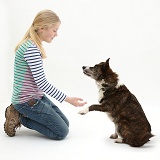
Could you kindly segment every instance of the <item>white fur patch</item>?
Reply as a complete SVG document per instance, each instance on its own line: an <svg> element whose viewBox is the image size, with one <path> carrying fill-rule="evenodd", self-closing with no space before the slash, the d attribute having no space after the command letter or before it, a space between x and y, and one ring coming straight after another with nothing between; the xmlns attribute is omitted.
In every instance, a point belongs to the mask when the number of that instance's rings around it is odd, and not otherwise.
<svg viewBox="0 0 160 160"><path fill-rule="evenodd" d="M113 118L110 113L107 113L108 118L113 122L114 119Z"/></svg>
<svg viewBox="0 0 160 160"><path fill-rule="evenodd" d="M121 138L117 138L115 141L115 143L122 143L123 141L123 139Z"/></svg>
<svg viewBox="0 0 160 160"><path fill-rule="evenodd" d="M89 112L89 108L86 108L82 110L77 113L83 115L88 113Z"/></svg>
<svg viewBox="0 0 160 160"><path fill-rule="evenodd" d="M103 88L102 84L106 83L105 82L103 78L102 81L98 82L96 80L96 84L99 90L99 96L98 101L100 102L103 97L104 94L102 93L106 92L101 88Z"/></svg>
<svg viewBox="0 0 160 160"><path fill-rule="evenodd" d="M114 87L118 89L120 86L125 85L123 84L119 81L118 80L118 84Z"/></svg>
<svg viewBox="0 0 160 160"><path fill-rule="evenodd" d="M117 139L118 135L115 133L111 135L110 138L115 139Z"/></svg>

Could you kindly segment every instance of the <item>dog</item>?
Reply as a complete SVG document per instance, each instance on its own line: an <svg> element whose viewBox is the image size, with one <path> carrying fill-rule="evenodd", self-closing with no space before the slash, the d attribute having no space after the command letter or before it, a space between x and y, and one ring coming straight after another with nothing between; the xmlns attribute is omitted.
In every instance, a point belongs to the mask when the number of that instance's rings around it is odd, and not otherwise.
<svg viewBox="0 0 160 160"><path fill-rule="evenodd" d="M99 90L99 104L94 104L78 112L82 115L86 114L91 111L97 111L106 112L108 116L113 122L115 125L115 133L110 136L110 138L115 139L116 144L117 143L124 143L129 145L133 147L140 147L147 143L151 137L153 137L152 133L151 132L151 126L140 104L137 99L129 90L124 84L120 84L118 76L119 77L117 73L112 71L109 64L109 59L111 58L107 58L106 62L102 62L92 67L85 66L81 67L83 68L83 73L96 81L96 84Z"/></svg>

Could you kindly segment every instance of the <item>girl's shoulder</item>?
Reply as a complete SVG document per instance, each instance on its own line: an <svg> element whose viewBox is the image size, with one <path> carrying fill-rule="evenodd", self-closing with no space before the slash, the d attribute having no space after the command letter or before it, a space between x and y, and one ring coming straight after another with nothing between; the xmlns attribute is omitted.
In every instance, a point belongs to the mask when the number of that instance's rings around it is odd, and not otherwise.
<svg viewBox="0 0 160 160"><path fill-rule="evenodd" d="M36 47L36 46L33 41L32 41L29 39L25 41L22 45L23 45L27 48L32 47Z"/></svg>
<svg viewBox="0 0 160 160"><path fill-rule="evenodd" d="M26 52L24 51L28 50L28 48L32 47L36 47L36 46L31 40L27 40L23 42L22 42L17 51L19 51Z"/></svg>
<svg viewBox="0 0 160 160"><path fill-rule="evenodd" d="M37 51L38 54L39 51L37 47L31 40L27 40L23 42L18 48L16 52L17 57L18 56L22 56L22 57L26 54L30 53L32 49L33 52Z"/></svg>
<svg viewBox="0 0 160 160"><path fill-rule="evenodd" d="M41 58L41 54L39 49L38 48L34 43L34 42L30 40L26 40L28 41L24 41L26 42L23 44L26 50L25 51L23 54L25 58L32 57L40 58L39 57Z"/></svg>

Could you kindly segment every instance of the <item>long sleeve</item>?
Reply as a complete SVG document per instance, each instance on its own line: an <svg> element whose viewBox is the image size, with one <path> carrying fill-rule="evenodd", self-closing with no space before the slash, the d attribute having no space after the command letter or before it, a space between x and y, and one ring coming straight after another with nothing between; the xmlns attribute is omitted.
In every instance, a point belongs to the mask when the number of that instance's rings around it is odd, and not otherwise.
<svg viewBox="0 0 160 160"><path fill-rule="evenodd" d="M65 100L66 96L63 92L58 89L48 82L47 78L46 78L43 66L43 64L40 52L36 46L32 46L28 48L24 54L24 58L28 65L30 69L36 84L37 84L38 88L40 89L47 94L54 98L60 102L63 102Z"/></svg>

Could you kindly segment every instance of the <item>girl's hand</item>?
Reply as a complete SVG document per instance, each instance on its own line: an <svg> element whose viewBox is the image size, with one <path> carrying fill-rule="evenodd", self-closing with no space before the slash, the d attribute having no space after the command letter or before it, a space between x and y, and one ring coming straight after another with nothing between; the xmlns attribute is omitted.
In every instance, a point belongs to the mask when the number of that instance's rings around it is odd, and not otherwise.
<svg viewBox="0 0 160 160"><path fill-rule="evenodd" d="M87 102L84 102L82 98L74 97L68 97L64 100L67 102L76 107L80 107L84 106Z"/></svg>

